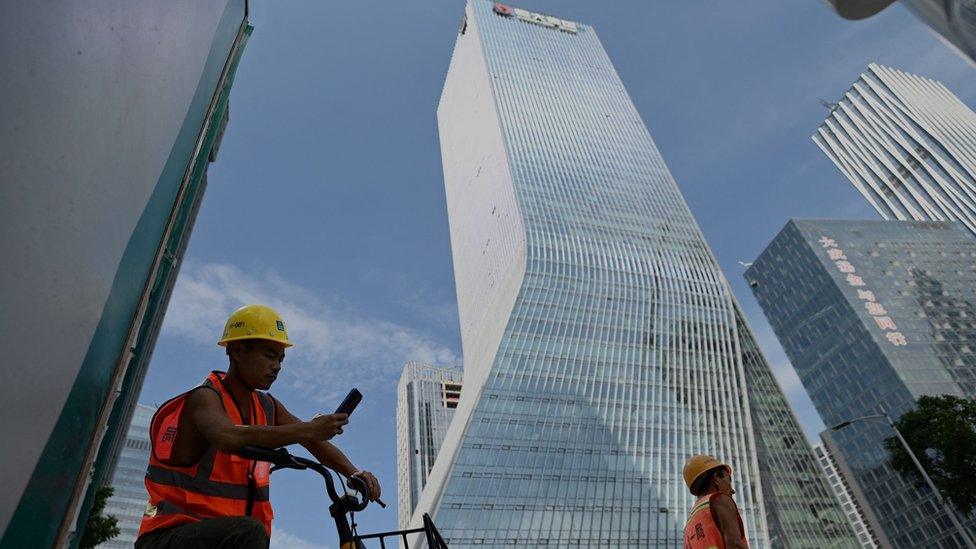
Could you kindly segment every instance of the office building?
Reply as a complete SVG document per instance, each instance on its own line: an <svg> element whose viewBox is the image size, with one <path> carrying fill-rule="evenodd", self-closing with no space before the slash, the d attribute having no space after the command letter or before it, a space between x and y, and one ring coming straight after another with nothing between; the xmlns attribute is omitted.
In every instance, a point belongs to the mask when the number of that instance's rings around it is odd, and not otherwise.
<svg viewBox="0 0 976 549"><path fill-rule="evenodd" d="M411 362L406 364L397 386L397 471L398 493L398 519L401 530L406 528L435 460L459 400L462 383L462 372L458 369Z"/></svg>
<svg viewBox="0 0 976 549"><path fill-rule="evenodd" d="M880 542L878 533L880 529L871 527L869 521L866 517L865 507L856 498L850 482L844 475L837 459L832 453L829 446L822 442L814 447L818 462L827 476L831 489L837 498L857 537L862 549L890 549L890 544ZM882 534L880 539L884 539Z"/></svg>
<svg viewBox="0 0 976 549"><path fill-rule="evenodd" d="M100 548L131 548L135 542L147 503L148 497L144 482L151 449L149 435L149 426L156 408L138 403L125 436L124 443L109 484L115 489L113 495L107 500L103 515L116 517L120 533L117 537L96 546Z"/></svg>
<svg viewBox="0 0 976 549"><path fill-rule="evenodd" d="M913 407L916 399L926 394L976 397L976 239L958 222L791 220L744 275L826 425L831 426L885 410L895 419ZM895 435L884 421L864 420L830 433L838 450L833 454L843 460L883 531L893 547L963 547L962 538L931 492L892 471L883 441Z"/></svg>
<svg viewBox="0 0 976 549"><path fill-rule="evenodd" d="M945 43L955 50L972 64L976 59L976 6L970 0L902 0L902 4L938 34ZM830 0L839 15L848 19L863 19L876 14L893 4L896 0Z"/></svg>
<svg viewBox="0 0 976 549"><path fill-rule="evenodd" d="M577 22L480 0L468 1L438 109L438 117L464 358L464 383L460 403L411 522L429 511L452 547L519 545L614 547L683 547L683 526L693 500L682 480L682 464L694 453L712 453L732 463L737 494L751 547L856 546L856 541L734 301L728 285L674 181L592 27Z"/></svg>
<svg viewBox="0 0 976 549"><path fill-rule="evenodd" d="M812 138L815 142L868 201L886 220L958 220L976 234L976 114L938 82L872 63L843 97L831 107L830 114Z"/></svg>

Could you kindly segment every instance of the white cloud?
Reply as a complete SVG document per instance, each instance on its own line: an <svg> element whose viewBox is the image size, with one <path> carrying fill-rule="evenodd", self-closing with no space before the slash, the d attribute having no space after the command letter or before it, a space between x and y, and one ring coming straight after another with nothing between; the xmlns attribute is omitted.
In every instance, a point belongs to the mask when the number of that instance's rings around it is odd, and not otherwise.
<svg viewBox="0 0 976 549"><path fill-rule="evenodd" d="M432 290L430 283L420 283L422 284L399 282L404 288L399 294L397 303L422 319L427 320L443 328L458 326L458 315L456 306L454 302L446 302L440 301Z"/></svg>
<svg viewBox="0 0 976 549"><path fill-rule="evenodd" d="M245 272L233 265L214 263L198 263L190 261L183 265L167 312L162 337L179 338L200 345L213 346L229 313L244 304L261 303L275 308L285 320L291 338L296 344L289 352L276 387L285 386L321 403L333 403L348 386L368 387L388 384L398 377L405 361L414 360L438 364L451 364L459 362L455 351L406 326L380 319L367 318L326 303L308 289L288 283L274 272L256 274Z"/></svg>
<svg viewBox="0 0 976 549"><path fill-rule="evenodd" d="M269 549L330 549L328 546L310 542L302 538L284 531L279 528L275 528L272 535Z"/></svg>

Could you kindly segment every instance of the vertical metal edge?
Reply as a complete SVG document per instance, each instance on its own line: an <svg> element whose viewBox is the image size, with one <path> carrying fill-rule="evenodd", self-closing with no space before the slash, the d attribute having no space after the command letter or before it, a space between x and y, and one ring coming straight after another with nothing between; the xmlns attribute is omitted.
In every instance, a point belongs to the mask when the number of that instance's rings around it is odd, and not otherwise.
<svg viewBox="0 0 976 549"><path fill-rule="evenodd" d="M201 165L201 153L206 145L212 145L220 120L215 118L215 114L222 113L227 101L234 75L245 45L253 29L247 17L247 2L245 2L245 14L230 54L224 67L186 171L150 271L151 275L146 284L141 297L138 311L131 324L122 355L116 367L110 391L102 407L94 436L72 494L71 503L65 514L58 531L55 546L77 548L93 503L96 489L104 483L108 467L94 468L96 460L102 452L109 449L105 443L113 441L119 432L124 432L128 422L109 425L109 417L115 413L115 400L134 384L136 375L130 375L129 368L133 360L138 358L134 344L144 335L141 329L149 311L149 302L154 290L161 279L161 265L164 260L173 262L167 253L174 235L174 229L188 199L195 199L196 195L188 197L190 186L194 184L194 175L202 177L197 168ZM72 524L78 534L71 539L67 540Z"/></svg>

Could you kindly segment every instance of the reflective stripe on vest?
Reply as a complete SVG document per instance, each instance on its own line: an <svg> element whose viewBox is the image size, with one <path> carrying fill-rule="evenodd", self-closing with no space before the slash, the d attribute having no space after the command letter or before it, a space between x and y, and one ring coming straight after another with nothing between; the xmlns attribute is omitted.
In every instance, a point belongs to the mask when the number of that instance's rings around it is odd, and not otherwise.
<svg viewBox="0 0 976 549"><path fill-rule="evenodd" d="M684 532L684 549L725 549L726 545L721 531L715 521L711 509L711 501L722 494L716 492L703 496L696 501L690 513ZM743 544L748 547L741 515L735 506L740 536Z"/></svg>
<svg viewBox="0 0 976 549"><path fill-rule="evenodd" d="M269 463L257 462L224 452L211 445L197 463L188 467L179 467L168 464L178 432L180 417L190 390L164 403L155 414L150 425L151 454L145 480L149 501L140 528L139 535L155 530L222 516L250 516L263 523L270 536L273 513L269 499ZM201 386L214 391L219 395L223 409L233 423L239 425L245 424L240 410L222 381L226 373L213 371ZM251 397L248 425L275 425L275 406L273 397L254 390Z"/></svg>

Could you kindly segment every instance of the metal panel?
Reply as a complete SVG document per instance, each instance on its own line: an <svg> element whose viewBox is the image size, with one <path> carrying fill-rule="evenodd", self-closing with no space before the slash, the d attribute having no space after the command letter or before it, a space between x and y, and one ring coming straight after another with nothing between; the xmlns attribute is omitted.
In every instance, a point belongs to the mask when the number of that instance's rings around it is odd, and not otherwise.
<svg viewBox="0 0 976 549"><path fill-rule="evenodd" d="M7 73L0 90L8 123L0 130L0 202L6 206L0 229L19 238L3 240L0 251L12 267L0 273L6 310L0 325L16 345L11 348L10 363L26 366L12 371L3 390L0 411L6 417L31 417L33 421L7 424L8 437L23 443L0 448L0 460L5 464L0 481L8 490L0 505L0 527L5 532L4 543L14 543L31 533L25 524L7 529L14 510L53 529L60 523L92 443L91 436L125 358L125 347L146 292L151 270L220 76L247 11L244 0L224 0L141 3L105 0L81 3L6 4L0 22L0 59ZM47 546L47 534L34 531L30 542Z"/></svg>

